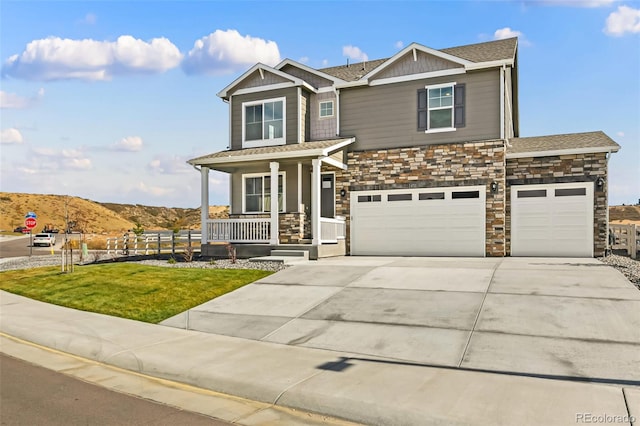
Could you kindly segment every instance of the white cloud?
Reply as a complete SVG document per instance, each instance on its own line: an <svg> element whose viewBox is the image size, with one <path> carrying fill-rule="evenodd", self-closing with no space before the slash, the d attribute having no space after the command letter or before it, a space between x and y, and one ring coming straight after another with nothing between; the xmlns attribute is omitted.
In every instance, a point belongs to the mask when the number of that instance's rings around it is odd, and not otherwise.
<svg viewBox="0 0 640 426"><path fill-rule="evenodd" d="M404 46L404 42L402 41L398 41L394 43L394 47L399 50L403 48Z"/></svg>
<svg viewBox="0 0 640 426"><path fill-rule="evenodd" d="M522 35L523 34L519 31L513 30L509 27L505 27L500 29L499 29L494 32L494 40L498 40L516 37L521 37Z"/></svg>
<svg viewBox="0 0 640 426"><path fill-rule="evenodd" d="M308 63L309 61L309 57L305 56L304 56L300 58L299 58L298 62L304 64Z"/></svg>
<svg viewBox="0 0 640 426"><path fill-rule="evenodd" d="M92 168L92 164L91 159L86 157L82 149L78 149L70 148L61 150L44 147L33 147L31 150L31 164L36 166L35 169L39 173L47 173L53 170L88 170Z"/></svg>
<svg viewBox="0 0 640 426"><path fill-rule="evenodd" d="M155 196L164 196L171 193L175 191L175 188L170 188L154 186L147 186L144 182L140 182L132 189L143 193Z"/></svg>
<svg viewBox="0 0 640 426"><path fill-rule="evenodd" d="M343 46L343 56L345 56L351 59L363 62L368 60L368 55L362 51L361 50L361 49L355 46L349 45L345 46Z"/></svg>
<svg viewBox="0 0 640 426"><path fill-rule="evenodd" d="M0 91L0 108L5 109L22 109L27 108L33 105L39 101L44 95L44 89L40 88L37 93L37 94L31 97L26 97L18 95L13 93L9 93L4 91Z"/></svg>
<svg viewBox="0 0 640 426"><path fill-rule="evenodd" d="M494 40L499 40L517 37L519 45L524 46L530 46L531 44L526 38L522 32L514 30L509 27L505 27L495 31L493 37Z"/></svg>
<svg viewBox="0 0 640 426"><path fill-rule="evenodd" d="M321 61L323 67L327 67L329 63L329 62L327 59L323 59L322 62Z"/></svg>
<svg viewBox="0 0 640 426"><path fill-rule="evenodd" d="M95 14L91 13L87 13L84 18L83 17L80 21L80 23L91 25L93 25L95 24L97 20L97 16Z"/></svg>
<svg viewBox="0 0 640 426"><path fill-rule="evenodd" d="M187 158L179 156L173 156L169 157L165 156L157 156L148 164L148 168L151 172L161 174L173 174L192 173L194 169L186 163Z"/></svg>
<svg viewBox="0 0 640 426"><path fill-rule="evenodd" d="M5 61L2 72L3 76L32 80L52 80L71 79L94 80L109 80L115 75L164 72L179 65L183 55L167 38L154 38L149 43L125 34L113 42L106 41L61 39L57 37L52 37L31 41L22 53L11 56Z"/></svg>
<svg viewBox="0 0 640 426"><path fill-rule="evenodd" d="M112 149L117 151L132 152L136 152L141 151L143 146L143 141L141 137L135 136L129 136L124 138L112 145Z"/></svg>
<svg viewBox="0 0 640 426"><path fill-rule="evenodd" d="M610 5L619 0L544 0L540 1L533 1L533 3L541 3L545 5L558 6L581 7L586 8L590 8L605 7Z"/></svg>
<svg viewBox="0 0 640 426"><path fill-rule="evenodd" d="M624 137L625 135L626 134L622 131L619 131L615 134L619 137Z"/></svg>
<svg viewBox="0 0 640 426"><path fill-rule="evenodd" d="M12 128L8 128L0 132L0 144L22 144L24 140L22 134L18 129Z"/></svg>
<svg viewBox="0 0 640 426"><path fill-rule="evenodd" d="M259 62L272 66L281 61L277 43L248 35L242 36L238 31L230 29L225 31L218 30L196 41L193 48L189 52L183 62L183 68L187 74L212 74L212 75L229 73L244 69Z"/></svg>
<svg viewBox="0 0 640 426"><path fill-rule="evenodd" d="M622 36L627 33L640 33L640 9L636 9L626 6L619 6L617 10L609 15L606 21L606 25L604 29L605 33L612 36Z"/></svg>

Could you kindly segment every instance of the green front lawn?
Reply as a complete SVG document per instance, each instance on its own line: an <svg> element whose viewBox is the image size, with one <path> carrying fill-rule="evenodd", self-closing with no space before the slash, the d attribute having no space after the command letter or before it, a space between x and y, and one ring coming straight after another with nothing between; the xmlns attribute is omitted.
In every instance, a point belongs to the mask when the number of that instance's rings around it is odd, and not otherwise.
<svg viewBox="0 0 640 426"><path fill-rule="evenodd" d="M153 323L157 323L179 313L271 274L272 272L256 270L192 269L158 267L125 263L115 263L100 265L77 266L73 273L63 274L58 267L52 267L0 272L0 289L16 294L45 302L76 309L121 317Z"/></svg>

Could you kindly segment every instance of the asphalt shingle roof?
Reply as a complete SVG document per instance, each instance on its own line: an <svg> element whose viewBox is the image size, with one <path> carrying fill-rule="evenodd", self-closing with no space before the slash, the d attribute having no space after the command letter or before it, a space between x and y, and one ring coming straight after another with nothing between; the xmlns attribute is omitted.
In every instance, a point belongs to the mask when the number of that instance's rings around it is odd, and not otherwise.
<svg viewBox="0 0 640 426"><path fill-rule="evenodd" d="M517 37L507 39L441 49L439 51L473 62L486 62L498 60L513 59L516 53ZM356 81L390 59L391 58L385 58L368 61L320 69L317 70L346 81Z"/></svg>
<svg viewBox="0 0 640 426"><path fill-rule="evenodd" d="M298 144L292 144L253 148L249 148L237 150L227 150L214 153L192 159L187 162L191 164L198 164L204 161L219 158L236 158L241 162L243 157L264 154L275 154L287 152L300 152L303 157L305 151L329 148L335 145L349 140L351 138L340 138L336 139L318 141L306 142Z"/></svg>
<svg viewBox="0 0 640 426"><path fill-rule="evenodd" d="M603 148L604 151L608 148L612 151L618 151L620 146L602 131L589 132L532 137L514 138L509 140L511 147L507 147L507 154L538 153L536 152L568 150L595 148Z"/></svg>

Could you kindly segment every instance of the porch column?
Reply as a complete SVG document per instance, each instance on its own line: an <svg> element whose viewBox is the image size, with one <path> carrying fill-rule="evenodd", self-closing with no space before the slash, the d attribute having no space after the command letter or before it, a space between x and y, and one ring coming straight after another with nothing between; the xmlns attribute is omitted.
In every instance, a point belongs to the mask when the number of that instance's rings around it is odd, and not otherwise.
<svg viewBox="0 0 640 426"><path fill-rule="evenodd" d="M270 162L270 201L271 199L270 208L270 221L271 219L270 227L271 231L270 240L270 244L275 245L279 245L279 213L278 190L278 180L279 162Z"/></svg>
<svg viewBox="0 0 640 426"><path fill-rule="evenodd" d="M321 181L320 177L321 173L321 163L320 159L312 159L311 193L311 216L312 238L312 245L321 245L320 230L320 211Z"/></svg>
<svg viewBox="0 0 640 426"><path fill-rule="evenodd" d="M200 169L201 175L201 244L203 245L207 244L208 240L208 230L209 208L209 168L202 165Z"/></svg>

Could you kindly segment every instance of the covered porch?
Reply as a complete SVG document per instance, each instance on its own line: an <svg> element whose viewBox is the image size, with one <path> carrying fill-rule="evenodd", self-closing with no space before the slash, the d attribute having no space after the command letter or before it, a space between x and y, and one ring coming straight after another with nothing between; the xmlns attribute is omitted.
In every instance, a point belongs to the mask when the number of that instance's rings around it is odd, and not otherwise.
<svg viewBox="0 0 640 426"><path fill-rule="evenodd" d="M336 197L343 196L336 189L336 176L346 169L344 148L354 142L354 137L331 140L220 152L197 158L188 162L201 172L201 220L203 225L202 240L203 254L218 256L226 243L232 243L237 248L239 257L265 256L265 250L294 248L310 251L310 259L316 256L345 254L346 220L336 214ZM230 214L229 219L210 219L208 215L209 197L209 170L221 171L230 174L229 198Z"/></svg>

